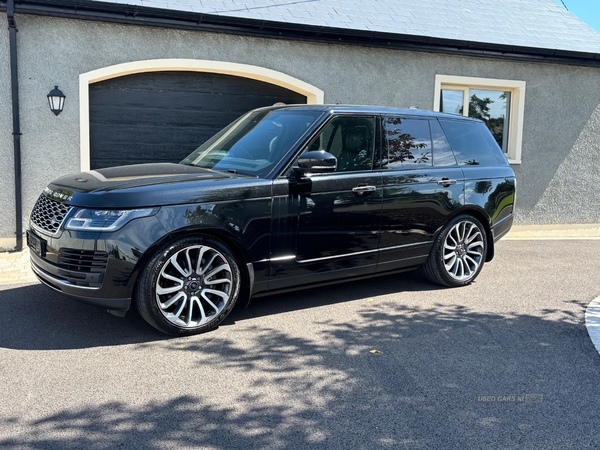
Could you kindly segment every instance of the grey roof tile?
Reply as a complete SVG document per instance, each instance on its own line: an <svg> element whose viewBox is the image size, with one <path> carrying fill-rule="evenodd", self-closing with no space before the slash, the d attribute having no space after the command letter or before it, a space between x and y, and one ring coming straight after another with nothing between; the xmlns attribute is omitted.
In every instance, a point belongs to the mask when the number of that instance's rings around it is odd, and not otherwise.
<svg viewBox="0 0 600 450"><path fill-rule="evenodd" d="M310 13L311 17L320 21L328 20L332 17L330 15L324 12L318 11L311 11Z"/></svg>
<svg viewBox="0 0 600 450"><path fill-rule="evenodd" d="M93 0L99 2L122 3L174 10L199 12L209 14L347 29L368 30L375 32L415 35L470 41L595 53L600 53L600 35L553 0Z"/></svg>
<svg viewBox="0 0 600 450"><path fill-rule="evenodd" d="M225 5L224 5L223 1L217 0L206 0L200 3L198 0L187 0L191 3L190 4L194 5L198 7L202 7L218 9L225 9Z"/></svg>
<svg viewBox="0 0 600 450"><path fill-rule="evenodd" d="M298 10L290 8L288 8L289 14L291 17L296 18L312 18L311 12L306 10Z"/></svg>
<svg viewBox="0 0 600 450"><path fill-rule="evenodd" d="M184 5L174 4L169 5L169 4L158 1L154 1L142 0L142 6L160 9L169 9L171 5L172 6L176 6L178 10L179 9L185 7ZM188 7L186 10L190 10Z"/></svg>
<svg viewBox="0 0 600 450"><path fill-rule="evenodd" d="M184 11L194 12L193 6L189 4L179 4L177 8L177 10ZM144 4L144 6L149 6L145 4ZM172 7L171 8L172 10Z"/></svg>

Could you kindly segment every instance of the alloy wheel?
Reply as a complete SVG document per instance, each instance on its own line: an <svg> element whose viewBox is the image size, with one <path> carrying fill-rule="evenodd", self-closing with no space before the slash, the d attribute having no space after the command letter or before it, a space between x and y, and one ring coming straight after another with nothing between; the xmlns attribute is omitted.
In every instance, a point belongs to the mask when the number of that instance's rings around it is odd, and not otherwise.
<svg viewBox="0 0 600 450"><path fill-rule="evenodd" d="M163 316L174 325L181 328L195 328L208 323L220 314L226 307L231 300L233 281L232 269L226 257L219 251L211 246L203 245L192 245L179 250L164 263L157 278L155 289L155 297L160 310Z"/></svg>
<svg viewBox="0 0 600 450"><path fill-rule="evenodd" d="M460 281L468 280L476 275L483 261L485 248L484 237L478 225L469 220L464 220L455 224L446 235L443 246L443 263L448 275L455 280Z"/></svg>

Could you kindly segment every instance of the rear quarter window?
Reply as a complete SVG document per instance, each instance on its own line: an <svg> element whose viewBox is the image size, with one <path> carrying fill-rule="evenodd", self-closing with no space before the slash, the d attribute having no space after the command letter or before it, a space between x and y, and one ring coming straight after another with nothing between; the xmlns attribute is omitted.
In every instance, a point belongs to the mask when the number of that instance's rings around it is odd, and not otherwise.
<svg viewBox="0 0 600 450"><path fill-rule="evenodd" d="M457 163L451 147L437 119L431 119L430 124L432 133L433 151L433 165L436 167L442 167L457 166Z"/></svg>
<svg viewBox="0 0 600 450"><path fill-rule="evenodd" d="M439 121L454 153L457 163L461 166L482 166L507 165L508 163L500 148L484 123L475 121L439 119Z"/></svg>

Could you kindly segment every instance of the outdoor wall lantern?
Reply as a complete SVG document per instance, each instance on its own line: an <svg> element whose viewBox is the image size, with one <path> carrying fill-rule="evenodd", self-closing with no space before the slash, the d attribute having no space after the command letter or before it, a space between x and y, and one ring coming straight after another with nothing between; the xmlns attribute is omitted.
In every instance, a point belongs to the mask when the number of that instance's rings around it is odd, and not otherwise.
<svg viewBox="0 0 600 450"><path fill-rule="evenodd" d="M64 106L65 96L62 91L59 90L57 85L50 92L47 96L49 104L51 110L55 115L59 115L62 111Z"/></svg>

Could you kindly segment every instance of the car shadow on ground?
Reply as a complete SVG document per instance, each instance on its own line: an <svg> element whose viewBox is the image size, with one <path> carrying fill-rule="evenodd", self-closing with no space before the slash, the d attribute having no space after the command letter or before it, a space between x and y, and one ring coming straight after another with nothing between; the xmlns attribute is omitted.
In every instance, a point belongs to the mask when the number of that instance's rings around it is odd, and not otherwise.
<svg viewBox="0 0 600 450"><path fill-rule="evenodd" d="M49 350L85 348L153 342L175 338L160 333L145 322L133 308L124 318L116 317L99 308L81 303L37 283L0 290L0 304L2 311L0 318L0 347L25 350ZM235 308L220 327L233 326L238 322L253 318L312 308L374 296L414 290L424 291L440 289L419 276L415 277L416 272L410 272L312 289L254 299L247 308Z"/></svg>

